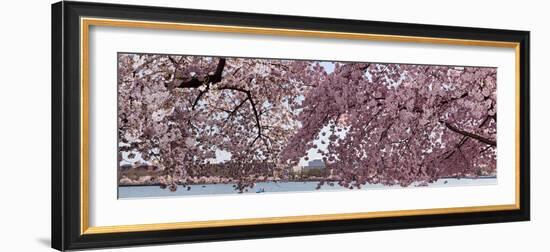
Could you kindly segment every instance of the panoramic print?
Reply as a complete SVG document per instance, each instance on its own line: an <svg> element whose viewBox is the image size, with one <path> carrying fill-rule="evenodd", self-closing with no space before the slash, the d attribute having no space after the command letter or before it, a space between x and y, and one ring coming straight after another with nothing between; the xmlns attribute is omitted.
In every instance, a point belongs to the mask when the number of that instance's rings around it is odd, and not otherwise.
<svg viewBox="0 0 550 252"><path fill-rule="evenodd" d="M118 53L118 196L122 198L233 194L259 194L348 190L379 190L399 188L436 187L452 186L459 191L461 186L497 184L496 100L497 69L492 67L459 66L280 59L128 53Z"/></svg>

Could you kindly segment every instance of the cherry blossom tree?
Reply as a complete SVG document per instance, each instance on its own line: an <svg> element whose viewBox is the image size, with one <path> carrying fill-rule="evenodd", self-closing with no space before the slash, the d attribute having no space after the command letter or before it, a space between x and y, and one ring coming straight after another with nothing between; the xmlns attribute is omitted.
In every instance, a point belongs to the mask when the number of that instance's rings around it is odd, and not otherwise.
<svg viewBox="0 0 550 252"><path fill-rule="evenodd" d="M142 159L161 168L157 176L161 184L175 191L178 184L188 185L197 172L215 162L221 151L231 156L226 162L232 170L226 176L241 192L255 183L284 173L307 157L308 150L316 149L332 172L332 180L337 180L340 185L352 188L369 183L397 184L407 186L413 183L430 183L444 176L473 176L485 173L494 173L496 169L496 68L362 63L335 63L333 71L329 71L316 61L140 54L119 54L118 115L119 161ZM322 146L314 144L323 138Z"/></svg>
<svg viewBox="0 0 550 252"><path fill-rule="evenodd" d="M496 170L496 68L482 68L394 64L378 64L337 64L334 73L315 80L311 85L315 86L300 106L302 113L298 116L303 126L292 138L284 151L284 158L296 160L309 148L316 148L311 144L319 135L319 129L327 125L331 128L327 151L319 150L328 164L341 178L340 185L351 187L359 187L366 183L398 184L406 186L414 182L432 182L443 176L455 176L474 175L484 171L490 173ZM346 136L342 138L335 135L339 131L347 131Z"/></svg>

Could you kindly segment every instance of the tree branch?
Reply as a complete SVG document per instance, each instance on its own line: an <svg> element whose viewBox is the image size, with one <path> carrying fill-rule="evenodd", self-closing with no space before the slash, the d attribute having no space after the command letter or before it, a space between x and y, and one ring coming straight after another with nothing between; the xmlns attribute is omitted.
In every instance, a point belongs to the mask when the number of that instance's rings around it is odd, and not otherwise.
<svg viewBox="0 0 550 252"><path fill-rule="evenodd" d="M256 124L258 130L258 134L257 136L254 140L251 145L253 145L257 139L261 137L262 135L262 131L260 121L260 115L257 110L250 91L245 89L236 87L228 86L222 86L217 88L217 89L222 90L232 90L241 92L245 93L247 97L243 102L247 100L250 102L255 118ZM238 109L240 106L239 104Z"/></svg>
<svg viewBox="0 0 550 252"><path fill-rule="evenodd" d="M205 82L207 83L207 85L205 89L201 91L200 92L198 96L196 98L192 105L192 110L195 110L195 108L202 96L209 91L210 87L210 84L208 82L208 78Z"/></svg>
<svg viewBox="0 0 550 252"><path fill-rule="evenodd" d="M470 138L467 136L463 136L459 143L457 144L455 149L451 151L447 152L450 153L443 159L447 159L451 157L456 151L456 150L461 148ZM486 117L480 124L478 127L480 128L484 126L488 121L490 118L491 117ZM488 145L490 146L488 147L494 147L492 146Z"/></svg>
<svg viewBox="0 0 550 252"><path fill-rule="evenodd" d="M225 58L220 58L217 66L215 72L211 75L207 75L203 81L201 81L196 77L192 77L191 80L180 83L176 88L197 88L203 85L207 85L205 89L200 92L194 101L192 105L192 109L193 111L204 94L208 92L211 84L219 83L222 79L223 70L225 66L226 60ZM175 71L178 71L177 64L178 64L174 58L168 57L176 67Z"/></svg>
<svg viewBox="0 0 550 252"><path fill-rule="evenodd" d="M249 98L248 97L246 98L239 103L232 111L224 111L229 114L224 123L224 126L231 118L240 108Z"/></svg>
<svg viewBox="0 0 550 252"><path fill-rule="evenodd" d="M223 70L225 66L226 60L225 58L220 58L220 59L213 75L206 75L207 83L212 84L218 83L222 80L222 76ZM205 82L200 80L196 77L192 77L191 80L185 81L181 83L176 87L178 88L196 88L201 86L206 83Z"/></svg>
<svg viewBox="0 0 550 252"><path fill-rule="evenodd" d="M442 101L440 104L440 105L444 105L456 100L458 100L466 97L467 95L468 97L468 92L466 92L464 93L458 97L453 98L446 100Z"/></svg>
<svg viewBox="0 0 550 252"><path fill-rule="evenodd" d="M484 149L479 152L479 154L481 154L488 150L492 148L493 146L488 145L488 146L484 148Z"/></svg>
<svg viewBox="0 0 550 252"><path fill-rule="evenodd" d="M454 132L477 140L481 142L492 146L496 146L497 145L496 141L493 140L479 135L459 129L456 127L447 122L441 121L439 122L443 124L444 124L447 128Z"/></svg>

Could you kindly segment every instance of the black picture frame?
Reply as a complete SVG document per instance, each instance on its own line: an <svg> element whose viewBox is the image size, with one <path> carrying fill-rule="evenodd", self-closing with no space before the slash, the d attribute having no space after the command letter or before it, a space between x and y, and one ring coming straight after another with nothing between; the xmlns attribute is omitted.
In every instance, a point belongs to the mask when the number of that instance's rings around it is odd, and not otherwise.
<svg viewBox="0 0 550 252"><path fill-rule="evenodd" d="M530 136L529 31L521 31L385 22L244 13L158 7L74 2L57 2L52 5L52 184L51 218L52 222L52 247L59 250L66 250L164 243L244 239L383 230L519 221L528 221L530 217ZM98 234L82 234L81 211L81 172L78 168L82 160L80 148L81 142L80 77L80 17L93 17L166 22L175 22L290 29L425 37L512 42L518 43L520 55L519 79L520 83L519 94L519 158L519 209L492 211L421 215L358 219L281 223L277 224L245 225L220 227L108 233Z"/></svg>

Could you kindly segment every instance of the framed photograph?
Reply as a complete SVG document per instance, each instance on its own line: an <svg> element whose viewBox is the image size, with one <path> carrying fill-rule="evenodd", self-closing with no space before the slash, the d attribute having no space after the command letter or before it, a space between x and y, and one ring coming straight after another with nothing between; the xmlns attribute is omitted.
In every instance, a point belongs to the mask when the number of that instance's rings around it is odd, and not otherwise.
<svg viewBox="0 0 550 252"><path fill-rule="evenodd" d="M530 220L529 170L529 31L520 31L258 14L64 1L52 5L52 248L63 250L161 243L240 239L518 221Z"/></svg>

